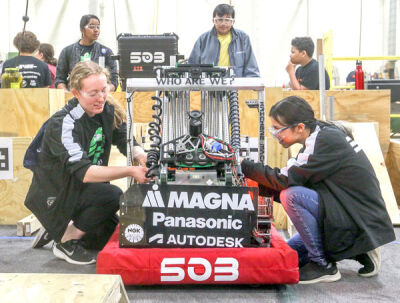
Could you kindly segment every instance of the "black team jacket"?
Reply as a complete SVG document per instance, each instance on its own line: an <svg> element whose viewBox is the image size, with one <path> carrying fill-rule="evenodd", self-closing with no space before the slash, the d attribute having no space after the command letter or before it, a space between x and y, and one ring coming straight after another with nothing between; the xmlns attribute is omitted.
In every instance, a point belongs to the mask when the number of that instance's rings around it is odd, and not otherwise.
<svg viewBox="0 0 400 303"><path fill-rule="evenodd" d="M114 107L106 102L102 113L90 118L79 104L77 98L72 98L64 108L60 110L51 117L46 127L38 159L38 164L33 169L33 179L26 198L25 204L35 215L54 240L59 241L63 235L68 224L79 201L80 192L83 186L83 180L86 172L93 163L88 155L91 141L100 125L103 129L104 140L104 151L95 164L104 166L108 166L111 144L116 145L122 154L126 155L127 150L126 127L125 123L118 128L113 129Z"/></svg>
<svg viewBox="0 0 400 303"><path fill-rule="evenodd" d="M395 240L395 234L380 190L379 183L372 166L363 150L348 136L338 128L317 122L316 126L312 131L296 158L289 159L286 167L279 169L244 160L241 166L245 176L258 182L261 195L274 195L275 200L279 201L279 192L293 186L303 186L314 190L318 193L319 201L319 220L325 252L328 258L335 261L353 257Z"/></svg>

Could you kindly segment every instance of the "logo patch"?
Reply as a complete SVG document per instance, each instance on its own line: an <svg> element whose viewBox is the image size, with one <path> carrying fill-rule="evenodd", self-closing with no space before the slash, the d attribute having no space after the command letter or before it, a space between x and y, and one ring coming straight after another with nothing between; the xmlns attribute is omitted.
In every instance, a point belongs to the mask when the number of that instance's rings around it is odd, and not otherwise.
<svg viewBox="0 0 400 303"><path fill-rule="evenodd" d="M131 52L130 55L130 63L134 64L141 63L150 63L152 62L160 64L165 62L165 53L163 52L153 52L155 53L147 52Z"/></svg>
<svg viewBox="0 0 400 303"><path fill-rule="evenodd" d="M144 232L143 228L139 225L135 224L131 224L127 226L124 233L125 237L129 242L134 243L140 242L143 238L144 236Z"/></svg>
<svg viewBox="0 0 400 303"><path fill-rule="evenodd" d="M167 206L169 208L180 208L191 209L195 208L204 209L219 209L226 210L228 209L245 211L244 210L254 211L254 206L250 194L242 193L244 194L232 193L234 194L226 193L220 193L210 192L203 195L201 192L193 192L190 196L190 193L183 191L171 191L169 194ZM148 191L141 207L166 207L160 191L158 189L158 185L153 185L152 191Z"/></svg>
<svg viewBox="0 0 400 303"><path fill-rule="evenodd" d="M47 204L49 208L53 205L56 200L56 197L48 197L47 200Z"/></svg>
<svg viewBox="0 0 400 303"><path fill-rule="evenodd" d="M99 127L96 131L92 139L91 138L90 146L88 154L89 158L90 158L92 159L92 163L96 165L100 165L102 164L102 160L100 158L101 156L104 152L104 136L102 127Z"/></svg>

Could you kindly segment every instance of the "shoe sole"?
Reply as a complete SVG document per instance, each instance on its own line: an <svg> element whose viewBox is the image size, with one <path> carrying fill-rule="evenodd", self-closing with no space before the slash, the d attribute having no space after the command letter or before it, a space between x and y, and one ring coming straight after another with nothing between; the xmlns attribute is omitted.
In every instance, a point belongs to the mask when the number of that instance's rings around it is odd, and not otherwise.
<svg viewBox="0 0 400 303"><path fill-rule="evenodd" d="M373 263L374 265L374 269L373 271L369 273L361 274L359 272L359 276L364 277L371 277L377 275L380 269L381 261L381 257L379 248L374 249L374 250L367 252L367 254Z"/></svg>
<svg viewBox="0 0 400 303"><path fill-rule="evenodd" d="M46 243L42 245L38 245L38 244L40 241L44 233L46 233L46 230L43 228L41 228L38 232L38 233L35 237L33 242L31 246L33 248L40 248L46 245L52 241L53 240L50 240Z"/></svg>
<svg viewBox="0 0 400 303"><path fill-rule="evenodd" d="M85 262L77 261L72 259L67 255L56 247L56 245L53 246L53 251L54 255L58 258L66 261L69 263L77 265L87 265L91 264L96 263L96 260L92 259L93 260Z"/></svg>
<svg viewBox="0 0 400 303"><path fill-rule="evenodd" d="M336 274L332 275L326 275L312 280L304 281L299 281L299 284L305 284L303 285L309 284L320 283L329 282L333 282L337 281L341 279L341 275L339 269Z"/></svg>

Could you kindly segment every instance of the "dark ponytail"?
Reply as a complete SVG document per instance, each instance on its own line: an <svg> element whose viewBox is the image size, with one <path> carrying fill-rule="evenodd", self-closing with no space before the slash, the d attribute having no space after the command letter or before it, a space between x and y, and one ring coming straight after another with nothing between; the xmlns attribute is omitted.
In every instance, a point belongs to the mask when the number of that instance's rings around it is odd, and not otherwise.
<svg viewBox="0 0 400 303"><path fill-rule="evenodd" d="M297 96L290 96L283 99L274 104L269 112L269 116L273 118L281 124L286 126L293 125L297 123L303 123L309 128L315 126L316 120L314 116L314 112L310 105L302 98Z"/></svg>
<svg viewBox="0 0 400 303"><path fill-rule="evenodd" d="M54 58L54 49L52 45L47 43L41 43L39 47L39 53L42 53L43 55L44 62L56 66L57 64L57 60L58 59Z"/></svg>

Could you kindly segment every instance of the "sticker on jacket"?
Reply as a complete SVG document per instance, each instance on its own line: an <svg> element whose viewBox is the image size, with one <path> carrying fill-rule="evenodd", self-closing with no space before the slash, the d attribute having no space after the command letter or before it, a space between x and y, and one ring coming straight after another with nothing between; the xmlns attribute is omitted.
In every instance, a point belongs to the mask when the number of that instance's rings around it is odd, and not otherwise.
<svg viewBox="0 0 400 303"><path fill-rule="evenodd" d="M49 197L47 199L47 203L49 209L52 205L53 205L56 200L56 197Z"/></svg>
<svg viewBox="0 0 400 303"><path fill-rule="evenodd" d="M89 151L88 155L90 159L91 159L93 164L97 165L101 165L102 164L102 160L100 158L101 156L104 152L104 136L102 127L99 127L96 131L92 139L91 139Z"/></svg>

